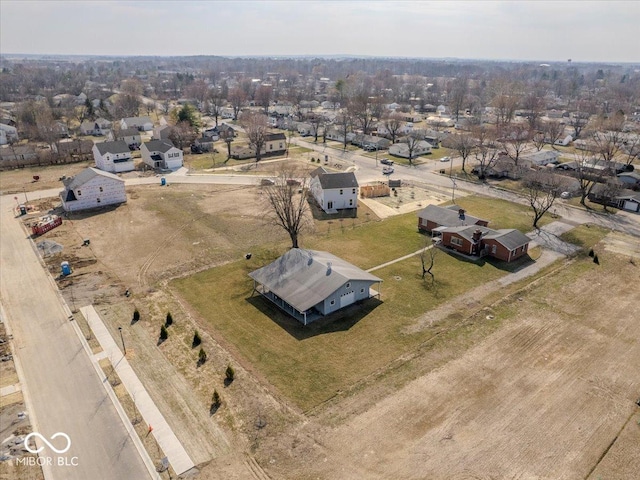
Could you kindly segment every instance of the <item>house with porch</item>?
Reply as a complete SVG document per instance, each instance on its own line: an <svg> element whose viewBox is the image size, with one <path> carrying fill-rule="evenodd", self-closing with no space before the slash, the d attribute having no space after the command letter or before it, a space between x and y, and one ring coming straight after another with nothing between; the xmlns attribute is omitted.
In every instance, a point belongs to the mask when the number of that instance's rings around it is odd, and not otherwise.
<svg viewBox="0 0 640 480"><path fill-rule="evenodd" d="M103 118L99 118L95 120L85 120L81 123L80 127L80 131L81 135L104 136L108 134L111 128L111 122Z"/></svg>
<svg viewBox="0 0 640 480"><path fill-rule="evenodd" d="M372 285L382 283L381 279L327 252L293 248L272 263L248 274L254 280L254 290L273 303L286 313L305 325L357 302L363 301L380 294L376 291L371 289Z"/></svg>
<svg viewBox="0 0 640 480"><path fill-rule="evenodd" d="M452 249L466 255L481 257L487 256L506 262L511 262L527 254L530 240L526 235L515 229L503 229L495 230L478 225L470 226L444 227L439 229L441 237L438 243L440 246Z"/></svg>
<svg viewBox="0 0 640 480"><path fill-rule="evenodd" d="M145 164L154 169L163 169L176 170L183 166L183 151L177 148L168 140L152 140L142 144L140 150L142 158Z"/></svg>
<svg viewBox="0 0 640 480"><path fill-rule="evenodd" d="M125 184L124 180L113 174L94 168L89 167L73 177L63 179L64 189L59 195L62 202L63 209L68 212L73 212L118 204L126 202Z"/></svg>
<svg viewBox="0 0 640 480"><path fill-rule="evenodd" d="M139 148L142 142L140 132L135 128L128 128L126 129L122 129L116 132L111 134L109 138L112 140L120 141L124 141L132 150Z"/></svg>
<svg viewBox="0 0 640 480"><path fill-rule="evenodd" d="M311 177L309 189L316 202L325 213L332 214L338 213L339 210L350 209L357 209L358 205L359 186L356 178L354 172L345 172L329 173L322 166L311 172Z"/></svg>
<svg viewBox="0 0 640 480"><path fill-rule="evenodd" d="M106 172L117 173L132 171L135 169L134 161L132 157L129 147L124 141L108 141L94 144L92 151L97 168Z"/></svg>

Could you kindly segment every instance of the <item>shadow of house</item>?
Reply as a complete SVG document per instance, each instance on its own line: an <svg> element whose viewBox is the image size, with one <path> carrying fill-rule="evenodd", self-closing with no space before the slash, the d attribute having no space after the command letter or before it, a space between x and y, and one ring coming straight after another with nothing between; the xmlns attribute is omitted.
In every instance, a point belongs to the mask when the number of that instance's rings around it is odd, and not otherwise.
<svg viewBox="0 0 640 480"><path fill-rule="evenodd" d="M253 290L304 325L311 323L344 308L373 296L379 296L379 293L370 287L375 283L382 283L381 279L327 252L295 248L290 250L270 264L248 274L255 281Z"/></svg>

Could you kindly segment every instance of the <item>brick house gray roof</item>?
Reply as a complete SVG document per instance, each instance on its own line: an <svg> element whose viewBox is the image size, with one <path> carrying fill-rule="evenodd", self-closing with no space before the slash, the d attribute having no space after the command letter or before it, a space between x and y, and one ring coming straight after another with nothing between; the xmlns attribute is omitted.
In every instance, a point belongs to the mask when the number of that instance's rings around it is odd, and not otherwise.
<svg viewBox="0 0 640 480"><path fill-rule="evenodd" d="M272 263L254 271L249 274L252 279L266 287L274 294L301 312L305 311L323 301L347 282L354 280L381 282L381 279L327 252L295 248L290 250Z"/></svg>
<svg viewBox="0 0 640 480"><path fill-rule="evenodd" d="M449 227L460 226L463 221L465 225L473 225L480 221L488 223L488 221L469 215L465 213L464 220L460 219L459 213L460 207L453 205L446 207L442 207L435 205L429 205L418 213L418 217L424 220L431 221L439 225Z"/></svg>
<svg viewBox="0 0 640 480"><path fill-rule="evenodd" d="M100 154L104 155L108 153L114 154L125 153L131 152L126 142L121 140L119 141L114 141L98 143L95 144Z"/></svg>
<svg viewBox="0 0 640 480"><path fill-rule="evenodd" d="M494 239L509 250L513 250L527 244L531 241L530 238L525 235L518 230L514 229L501 229L485 235L484 234L483 239Z"/></svg>

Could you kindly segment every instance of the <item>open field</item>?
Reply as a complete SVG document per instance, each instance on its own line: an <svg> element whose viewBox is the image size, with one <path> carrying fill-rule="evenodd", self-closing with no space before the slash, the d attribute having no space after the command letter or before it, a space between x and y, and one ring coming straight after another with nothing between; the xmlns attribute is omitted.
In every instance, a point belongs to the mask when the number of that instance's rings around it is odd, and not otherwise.
<svg viewBox="0 0 640 480"><path fill-rule="evenodd" d="M351 308L338 317L304 328L257 296L251 296L252 281L246 274L284 252L289 246L287 235L265 226L258 188L204 185L130 187L127 205L76 216L42 237L64 245L63 253L46 259L56 277L61 259L71 260L75 272L60 285L69 305L94 303L113 335L122 325L130 362L200 468L200 478L249 478L247 463L258 461L272 479L451 478L630 478L637 471L638 411L634 405L639 389L640 351L633 307L640 301L638 289L611 287L637 284L639 276L633 240L595 227L580 227L562 236L584 248L571 262L558 262L531 278L503 288L496 281L514 269L500 264L467 262L441 251L436 258L436 286L422 280L419 257L412 257L373 272L383 279L381 297ZM423 248L425 238L417 232L416 212L380 220L364 208L359 219L315 221L315 229L302 236L302 247L329 251L367 269ZM532 229L527 207L470 195L455 201L473 215L489 219L491 228ZM200 367L190 341L198 328L209 359ZM168 310L176 319L167 341L158 344L159 329ZM223 405L213 416L208 412L213 387L222 395ZM236 369L237 378L230 386L223 385L223 371L229 363ZM600 257L599 267L585 253L592 246ZM133 325L130 314L137 306L143 318ZM256 419L266 419L266 428L256 429ZM92 239L90 247L81 247L83 237ZM132 298L123 297L124 288L131 288Z"/></svg>

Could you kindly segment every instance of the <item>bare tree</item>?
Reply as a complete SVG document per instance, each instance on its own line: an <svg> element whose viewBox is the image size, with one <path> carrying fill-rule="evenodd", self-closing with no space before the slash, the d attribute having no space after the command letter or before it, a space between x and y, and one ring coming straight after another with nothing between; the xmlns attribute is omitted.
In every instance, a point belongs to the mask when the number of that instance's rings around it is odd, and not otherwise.
<svg viewBox="0 0 640 480"><path fill-rule="evenodd" d="M299 248L299 236L309 224L309 208L307 200L308 186L308 176L291 168L284 167L278 173L273 185L263 186L268 206L267 218L269 222L285 230L290 238L293 248Z"/></svg>
<svg viewBox="0 0 640 480"><path fill-rule="evenodd" d="M539 127L539 122L544 106L544 100L543 96L540 92L534 91L526 95L523 100L523 107L525 111L525 116L528 122L530 131L536 131Z"/></svg>
<svg viewBox="0 0 640 480"><path fill-rule="evenodd" d="M544 215L553 205L560 192L560 184L557 176L547 171L539 170L533 172L526 176L523 183L526 189L526 196L534 214L533 223L532 225L534 229L538 229L538 223Z"/></svg>
<svg viewBox="0 0 640 480"><path fill-rule="evenodd" d="M363 90L357 93L351 100L349 104L349 111L354 119L358 122L363 131L364 135L368 135L373 123L373 112L371 106L371 101L366 91Z"/></svg>
<svg viewBox="0 0 640 480"><path fill-rule="evenodd" d="M229 92L229 97L228 99L232 107L233 111L233 119L237 120L241 109L245 105L247 98L245 91L241 87L236 87Z"/></svg>
<svg viewBox="0 0 640 480"><path fill-rule="evenodd" d="M583 130L587 127L589 120L590 115L587 113L583 113L578 111L569 117L569 125L573 128L574 132L573 137L574 140L579 138Z"/></svg>
<svg viewBox="0 0 640 480"><path fill-rule="evenodd" d="M476 142L471 135L467 134L454 134L451 139L452 149L458 153L462 159L462 171L466 172L465 168L467 159L473 152L476 146Z"/></svg>
<svg viewBox="0 0 640 480"><path fill-rule="evenodd" d="M220 91L216 88L212 89L208 98L209 111L209 115L213 116L215 120L215 126L218 126L218 119L221 113L222 109L224 105L224 100Z"/></svg>
<svg viewBox="0 0 640 480"><path fill-rule="evenodd" d="M519 159L521 154L526 148L530 139L529 129L524 125L520 124L512 124L503 129L500 141L509 158L511 158L515 166L518 166Z"/></svg>
<svg viewBox="0 0 640 480"><path fill-rule="evenodd" d="M260 161L262 154L262 150L265 144L266 138L269 132L269 126L267 118L265 114L254 112L246 112L241 115L240 122L247 135L251 148L255 149L256 157L256 163Z"/></svg>
<svg viewBox="0 0 640 480"><path fill-rule="evenodd" d="M389 133L391 137L391 142L395 143L398 136L401 130L404 126L406 122L403 120L403 116L394 112L387 115L383 118L383 122L384 126Z"/></svg>
<svg viewBox="0 0 640 480"><path fill-rule="evenodd" d="M477 161L478 179L485 180L487 171L497 162L499 152L495 138L494 132L483 126L473 129L473 134L477 141L474 151L475 158Z"/></svg>
<svg viewBox="0 0 640 480"><path fill-rule="evenodd" d="M534 145L537 151L541 151L545 144L545 133L542 131L538 131L533 134L532 138L532 142Z"/></svg>
<svg viewBox="0 0 640 480"><path fill-rule="evenodd" d="M614 201L616 196L618 196L623 188L623 186L619 180L614 177L610 177L602 184L598 192L599 197L601 198L604 210L608 211L607 209L608 205Z"/></svg>
<svg viewBox="0 0 640 480"><path fill-rule="evenodd" d="M564 132L564 125L559 122L560 121L552 120L545 123L543 130L545 134L545 141L552 146L553 149L556 149L555 144L562 136Z"/></svg>
<svg viewBox="0 0 640 480"><path fill-rule="evenodd" d="M197 137L196 129L187 121L182 120L175 125L170 127L170 131L168 137L175 146L180 149L183 149L192 144Z"/></svg>
<svg viewBox="0 0 640 480"><path fill-rule="evenodd" d="M347 135L351 129L352 121L351 117L348 113L344 112L337 116L335 120L335 124L339 132L342 137L343 143L343 150L346 150L347 146Z"/></svg>
<svg viewBox="0 0 640 480"><path fill-rule="evenodd" d="M407 145L409 157L408 158L410 165L413 165L414 159L417 155L417 151L420 144L423 140L422 135L416 132L411 132L405 137L404 141Z"/></svg>
<svg viewBox="0 0 640 480"><path fill-rule="evenodd" d="M449 102L451 110L455 116L456 122L459 120L459 114L462 109L467 98L468 90L468 79L464 77L460 77L455 79L452 83L449 98Z"/></svg>
<svg viewBox="0 0 640 480"><path fill-rule="evenodd" d="M260 85L257 89L255 93L255 98L256 104L262 107L265 114L268 114L268 110L273 94L273 90L271 86L265 85Z"/></svg>
<svg viewBox="0 0 640 480"><path fill-rule="evenodd" d="M435 276L432 270L435 264L435 259L440 249L433 243L428 235L425 235L425 247L421 250L420 255L421 265L422 269L422 273L421 277L424 281L426 274L430 275L432 284L436 283L435 282Z"/></svg>

